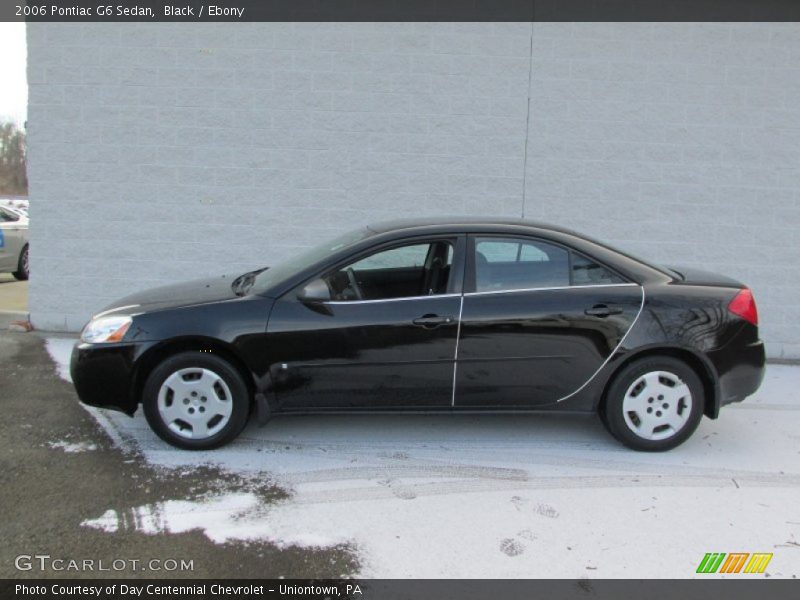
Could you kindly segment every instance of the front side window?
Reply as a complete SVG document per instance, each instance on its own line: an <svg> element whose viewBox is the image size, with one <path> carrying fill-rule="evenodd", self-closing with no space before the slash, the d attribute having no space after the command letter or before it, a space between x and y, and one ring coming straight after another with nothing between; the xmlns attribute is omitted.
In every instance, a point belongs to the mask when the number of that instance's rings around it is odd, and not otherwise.
<svg viewBox="0 0 800 600"><path fill-rule="evenodd" d="M570 286L569 253L563 248L543 242L525 239L478 237L475 241L475 290L479 292L566 286Z"/></svg>
<svg viewBox="0 0 800 600"><path fill-rule="evenodd" d="M375 300L445 294L448 287L453 254L452 245L448 240L430 242L410 244L379 251L327 274L323 278L327 284L333 300L340 301Z"/></svg>
<svg viewBox="0 0 800 600"><path fill-rule="evenodd" d="M399 247L374 254L351 265L354 270L359 271L385 269L403 269L420 268L424 266L430 248L430 244L419 244L415 245Z"/></svg>

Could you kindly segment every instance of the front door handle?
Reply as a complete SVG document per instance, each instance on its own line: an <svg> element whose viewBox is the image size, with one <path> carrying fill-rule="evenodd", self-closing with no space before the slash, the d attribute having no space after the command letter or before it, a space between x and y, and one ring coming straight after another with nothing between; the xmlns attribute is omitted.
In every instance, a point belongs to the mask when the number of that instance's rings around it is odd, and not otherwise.
<svg viewBox="0 0 800 600"><path fill-rule="evenodd" d="M617 315L623 312L620 308L603 304L597 304L591 308L584 310L585 314L589 316L593 316L603 318L613 315Z"/></svg>
<svg viewBox="0 0 800 600"><path fill-rule="evenodd" d="M414 325L420 326L428 329L432 329L444 325L450 324L455 320L453 316L441 316L433 314L427 314L412 321Z"/></svg>

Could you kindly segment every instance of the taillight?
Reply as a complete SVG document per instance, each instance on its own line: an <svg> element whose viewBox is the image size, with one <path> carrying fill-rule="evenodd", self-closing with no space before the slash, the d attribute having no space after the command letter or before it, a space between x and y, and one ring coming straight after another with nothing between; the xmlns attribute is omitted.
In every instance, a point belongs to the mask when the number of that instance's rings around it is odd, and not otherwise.
<svg viewBox="0 0 800 600"><path fill-rule="evenodd" d="M758 325L758 317L756 305L752 293L749 289L744 288L735 296L728 306L728 310L732 313L740 317L754 325Z"/></svg>

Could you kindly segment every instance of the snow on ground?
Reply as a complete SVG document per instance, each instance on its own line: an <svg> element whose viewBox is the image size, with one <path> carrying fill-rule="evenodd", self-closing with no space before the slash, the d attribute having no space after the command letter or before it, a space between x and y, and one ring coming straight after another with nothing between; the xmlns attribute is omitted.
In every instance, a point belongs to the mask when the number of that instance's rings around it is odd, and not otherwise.
<svg viewBox="0 0 800 600"><path fill-rule="evenodd" d="M286 501L265 505L249 493L233 492L193 501L182 499L102 514L83 525L109 531L133 527L150 535L200 529L212 540L265 539L280 545L323 546L350 542L356 549L363 566L361 576L431 578L482 577L515 578L560 577L692 577L705 552L773 552L767 572L771 577L796 577L800 566L800 367L770 365L762 390L742 404L726 407L717 421L704 419L692 439L669 453L652 454L631 452L614 441L595 418L561 415L421 415L276 417L263 429L250 425L235 443L213 452L193 453L177 450L158 440L139 413L134 419L112 411L90 410L117 444L160 467L185 469L210 463L232 472L274 480L292 494ZM63 378L73 340L53 338L46 342Z"/></svg>
<svg viewBox="0 0 800 600"><path fill-rule="evenodd" d="M93 451L98 448L95 444L88 442L75 442L75 443L62 440L63 441L51 442L47 445L51 448L59 449L67 453L78 453L82 452Z"/></svg>

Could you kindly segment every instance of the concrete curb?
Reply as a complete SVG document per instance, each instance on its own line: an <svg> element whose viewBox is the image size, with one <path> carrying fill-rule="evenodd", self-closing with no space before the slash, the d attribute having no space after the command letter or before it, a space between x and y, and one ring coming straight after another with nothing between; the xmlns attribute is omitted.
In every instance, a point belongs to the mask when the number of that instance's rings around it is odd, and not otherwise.
<svg viewBox="0 0 800 600"><path fill-rule="evenodd" d="M4 330L9 329L13 322L16 321L29 322L30 318L30 313L25 311L12 311L0 310L0 330Z"/></svg>

